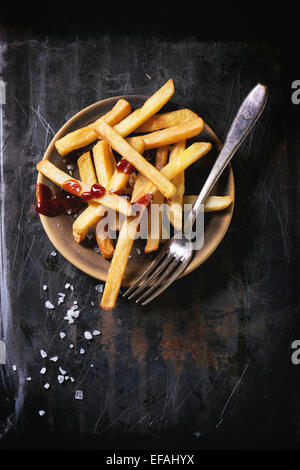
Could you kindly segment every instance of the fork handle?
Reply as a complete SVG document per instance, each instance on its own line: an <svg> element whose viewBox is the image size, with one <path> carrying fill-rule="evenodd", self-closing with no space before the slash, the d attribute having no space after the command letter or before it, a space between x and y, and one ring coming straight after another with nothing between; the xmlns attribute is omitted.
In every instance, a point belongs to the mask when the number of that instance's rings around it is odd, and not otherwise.
<svg viewBox="0 0 300 470"><path fill-rule="evenodd" d="M186 235L191 233L193 225L202 205L213 188L223 171L243 141L260 116L266 104L268 93L267 87L261 84L257 84L247 96L240 107L232 123L221 151L199 195L194 204L192 209L187 218L184 227L184 234Z"/></svg>

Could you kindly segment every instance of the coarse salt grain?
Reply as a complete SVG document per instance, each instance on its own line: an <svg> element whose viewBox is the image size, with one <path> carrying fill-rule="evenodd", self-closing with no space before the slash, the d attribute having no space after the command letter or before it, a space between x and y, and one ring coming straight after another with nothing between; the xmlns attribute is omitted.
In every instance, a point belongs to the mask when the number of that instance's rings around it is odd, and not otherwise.
<svg viewBox="0 0 300 470"><path fill-rule="evenodd" d="M46 370L46 367L42 367L40 371L41 374L45 374Z"/></svg>
<svg viewBox="0 0 300 470"><path fill-rule="evenodd" d="M51 252L51 256L56 256L57 253L53 250Z"/></svg>
<svg viewBox="0 0 300 470"><path fill-rule="evenodd" d="M59 375L58 374L57 379L60 384L64 382L64 376L63 375Z"/></svg>
<svg viewBox="0 0 300 470"><path fill-rule="evenodd" d="M71 343L69 346L70 349L73 349L74 347L75 346Z"/></svg>
<svg viewBox="0 0 300 470"><path fill-rule="evenodd" d="M38 412L40 416L43 416L45 413L45 411L43 410L39 410Z"/></svg>
<svg viewBox="0 0 300 470"><path fill-rule="evenodd" d="M54 356L48 360L55 362L58 360L58 356Z"/></svg>
<svg viewBox="0 0 300 470"><path fill-rule="evenodd" d="M101 293L103 292L103 284L100 284L95 286L95 290Z"/></svg>
<svg viewBox="0 0 300 470"><path fill-rule="evenodd" d="M92 335L89 331L85 331L84 333L84 337L89 340L92 339Z"/></svg>
<svg viewBox="0 0 300 470"><path fill-rule="evenodd" d="M13 365L12 367L13 371L16 371L17 369L16 365Z"/></svg>
<svg viewBox="0 0 300 470"><path fill-rule="evenodd" d="M33 379L31 377L27 377L26 379L27 381L31 381Z"/></svg>
<svg viewBox="0 0 300 470"><path fill-rule="evenodd" d="M48 309L53 309L55 308L53 304L48 300L45 302L45 307Z"/></svg>
<svg viewBox="0 0 300 470"><path fill-rule="evenodd" d="M59 370L63 376L64 374L65 376L66 372L62 367L59 367Z"/></svg>
<svg viewBox="0 0 300 470"><path fill-rule="evenodd" d="M64 287L67 289L69 289L70 285L70 283L66 283Z"/></svg>
<svg viewBox="0 0 300 470"><path fill-rule="evenodd" d="M50 385L49 383L45 383L44 387L45 389L49 389Z"/></svg>
<svg viewBox="0 0 300 470"><path fill-rule="evenodd" d="M80 390L76 390L75 393L75 399L79 399L82 400L83 398L83 392Z"/></svg>
<svg viewBox="0 0 300 470"><path fill-rule="evenodd" d="M93 333L94 336L99 335L101 334L99 330L94 330Z"/></svg>
<svg viewBox="0 0 300 470"><path fill-rule="evenodd" d="M86 351L82 348L80 348L80 354L84 354L85 352Z"/></svg>
<svg viewBox="0 0 300 470"><path fill-rule="evenodd" d="M43 288L43 289L45 292L48 288L48 286L44 284L42 288Z"/></svg>
<svg viewBox="0 0 300 470"><path fill-rule="evenodd" d="M70 290L73 291L74 291L74 289L73 285L70 285Z"/></svg>
<svg viewBox="0 0 300 470"><path fill-rule="evenodd" d="M70 375L70 380L72 383L75 382L75 379L71 376Z"/></svg>
<svg viewBox="0 0 300 470"><path fill-rule="evenodd" d="M61 339L62 339L67 335L63 332L60 332L59 334Z"/></svg>
<svg viewBox="0 0 300 470"><path fill-rule="evenodd" d="M47 357L47 353L42 349L41 348L40 353L42 358L43 358Z"/></svg>

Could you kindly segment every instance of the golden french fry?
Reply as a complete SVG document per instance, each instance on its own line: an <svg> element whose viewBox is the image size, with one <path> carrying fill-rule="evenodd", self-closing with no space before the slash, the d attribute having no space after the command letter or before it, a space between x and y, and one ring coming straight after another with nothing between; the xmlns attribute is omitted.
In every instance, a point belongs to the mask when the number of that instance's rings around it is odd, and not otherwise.
<svg viewBox="0 0 300 470"><path fill-rule="evenodd" d="M125 140L117 131L102 120L98 120L97 124L95 128L102 139L107 141L111 146L115 150L138 170L148 178L160 191L165 197L169 198L173 196L176 189L174 185L169 181L150 163Z"/></svg>
<svg viewBox="0 0 300 470"><path fill-rule="evenodd" d="M218 211L226 209L232 202L232 197L230 196L208 196L204 204L204 212L207 212ZM198 196L190 195L185 195L183 198L183 204L188 204L193 205L196 200Z"/></svg>
<svg viewBox="0 0 300 470"><path fill-rule="evenodd" d="M96 183L97 183L97 179L93 163L91 157L90 152L86 152L78 158L77 162L80 176L81 180L86 183L91 185L91 186Z"/></svg>
<svg viewBox="0 0 300 470"><path fill-rule="evenodd" d="M85 238L90 227L98 223L100 219L104 216L106 211L105 207L99 204L95 203L90 203L87 208L83 211L81 213L75 220L73 224L73 234L74 238L77 243L81 243Z"/></svg>
<svg viewBox="0 0 300 470"><path fill-rule="evenodd" d="M114 308L128 260L129 255L134 241L134 236L136 232L143 210L141 207L140 216L127 218L122 225L109 271L101 303L101 307L104 309L112 309ZM166 165L161 171L168 175L171 179L177 176L180 172L185 170L188 166L207 153L211 149L212 145L209 143L198 143L196 142L190 146L183 152ZM151 182L149 187L144 189L150 189L154 196L157 189Z"/></svg>
<svg viewBox="0 0 300 470"><path fill-rule="evenodd" d="M90 192L92 186L85 183L72 178L66 173L59 169L57 167L47 160L41 160L36 166L37 170L49 179L58 186L70 192L74 192L67 187L66 183L72 181L78 190L74 193L78 196L81 196L83 192ZM117 195L106 192L103 196L99 198L92 199L88 202L94 203L94 202L110 208L122 213L128 216L131 214L131 206L127 199Z"/></svg>
<svg viewBox="0 0 300 470"><path fill-rule="evenodd" d="M149 98L147 99L142 107L134 111L121 122L115 126L115 130L122 136L124 137L132 133L135 129L141 125L148 119L160 110L164 106L174 93L174 85L173 80L170 79L156 92Z"/></svg>
<svg viewBox="0 0 300 470"><path fill-rule="evenodd" d="M102 256L107 259L108 259L112 258L114 251L114 246L112 241L110 237L109 236L108 232L105 232L103 227L101 223L101 221L99 221L96 225L95 227L96 239L98 246Z"/></svg>
<svg viewBox="0 0 300 470"><path fill-rule="evenodd" d="M119 171L119 167L118 164L108 184L107 189L111 192L119 192L123 190L128 182L130 177L131 173L126 173L122 171ZM143 139L140 137L134 137L126 139L126 140L135 150L141 154L144 152L145 145Z"/></svg>
<svg viewBox="0 0 300 470"><path fill-rule="evenodd" d="M126 267L128 260L134 241L134 235L136 232L139 221L137 217L129 217L123 222L110 266L105 287L101 301L100 307L107 310L110 310L114 308Z"/></svg>
<svg viewBox="0 0 300 470"><path fill-rule="evenodd" d="M168 180L171 180L200 158L207 154L211 150L212 144L207 142L195 142L188 147L181 153L179 154L160 171ZM158 189L149 181L141 188L139 193L135 192L134 197L131 198L131 202L134 203L139 199L146 194L153 194Z"/></svg>
<svg viewBox="0 0 300 470"><path fill-rule="evenodd" d="M149 119L143 124L134 131L138 133L151 132L159 130L177 125L195 119L199 116L188 108L158 114L156 114Z"/></svg>
<svg viewBox="0 0 300 470"><path fill-rule="evenodd" d="M85 146L89 144L98 139L98 135L93 128L94 123L89 125L82 128L69 133L60 139L55 142L55 146L57 150L60 155L64 156L74 150ZM121 121L130 114L131 108L129 102L123 99L119 99L110 112L101 117L108 123L113 126Z"/></svg>
<svg viewBox="0 0 300 470"><path fill-rule="evenodd" d="M172 198L168 202L168 206L169 210L168 213L169 219L174 228L179 231L182 229L182 207L183 199L185 188L185 184L184 171L181 171L172 181L176 188L176 192ZM176 156L181 154L185 150L186 142L185 140L177 143L173 145L170 151L170 155L169 159L170 163Z"/></svg>
<svg viewBox="0 0 300 470"><path fill-rule="evenodd" d="M167 164L169 153L169 146L165 146L161 147L158 147L156 151L155 160L155 165L158 170L160 170Z"/></svg>
<svg viewBox="0 0 300 470"><path fill-rule="evenodd" d="M199 116L198 118L161 130L147 134L142 136L145 143L145 150L151 149L164 146L173 144L183 140L197 136L202 130L204 126L204 121Z"/></svg>
<svg viewBox="0 0 300 470"><path fill-rule="evenodd" d="M164 201L163 195L158 191L154 195L153 199L148 209L148 232L147 241L144 249L145 253L149 253L154 251L158 249L161 237L162 229L162 213L160 209ZM161 147L156 150L155 162L155 166L160 170L166 165L168 158L169 151L169 147L168 146L164 147Z"/></svg>
<svg viewBox="0 0 300 470"><path fill-rule="evenodd" d="M108 184L114 172L116 164L114 155L111 148L107 142L101 140L92 148L94 162L98 181L103 187L107 189Z"/></svg>

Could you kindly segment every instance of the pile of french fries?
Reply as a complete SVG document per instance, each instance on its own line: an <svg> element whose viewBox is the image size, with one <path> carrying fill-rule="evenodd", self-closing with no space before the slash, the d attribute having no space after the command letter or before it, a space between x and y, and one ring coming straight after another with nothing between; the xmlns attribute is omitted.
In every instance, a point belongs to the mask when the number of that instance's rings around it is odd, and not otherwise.
<svg viewBox="0 0 300 470"><path fill-rule="evenodd" d="M55 147L63 158L73 151L94 143L91 150L82 154L77 161L81 181L71 179L79 184L80 190L78 196L91 191L92 186L97 184L106 189L102 196L89 199L87 206L73 222L73 236L77 243L81 243L85 238L90 228L94 228L101 256L112 260L100 306L104 309L114 309L128 260L143 211L148 207L148 235L145 247L145 253L150 253L158 249L161 239L161 219L156 220L156 231L151 226L151 205L167 203L169 220L176 230L182 230L183 204L193 204L197 196L185 195L185 170L191 165L210 151L212 145L207 142L195 142L187 147L187 140L200 134L204 126L204 120L188 108L170 112L158 113L174 94L174 85L172 80L168 80L159 90L146 100L142 107L133 111L128 101L120 98L110 111L95 122L68 134L56 141ZM60 170L48 160L42 160L37 165L37 170L58 186L65 189L65 183L70 180L70 175ZM211 196L205 201L204 210L208 212L225 209L233 202L230 196ZM104 227L101 223L107 209L115 211L119 217L114 230L120 232L115 246L109 234L110 227ZM132 173L120 172L117 167L116 154L134 167ZM155 162L151 163L143 155L146 151L155 148ZM133 208L138 204L139 211L134 213ZM130 195L130 199L122 196L122 193Z"/></svg>

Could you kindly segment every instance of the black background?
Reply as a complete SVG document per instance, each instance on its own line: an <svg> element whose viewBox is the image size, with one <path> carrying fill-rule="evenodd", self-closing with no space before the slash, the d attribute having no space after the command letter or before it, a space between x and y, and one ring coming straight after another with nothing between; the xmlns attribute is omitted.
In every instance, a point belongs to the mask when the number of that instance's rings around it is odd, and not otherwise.
<svg viewBox="0 0 300 470"><path fill-rule="evenodd" d="M176 63L177 75L178 101L187 99L190 106L203 106L203 112L222 139L240 101L256 78L270 86L269 106L253 135L250 150L245 144L241 150L241 159L234 162L237 190L237 204L231 228L220 248L208 263L188 281L182 281L183 288L189 288L189 282L213 293L211 272L217 272L218 297L209 297L205 305L206 329L204 335L212 333L217 314L229 288L223 277L241 274L241 285L228 283L236 294L241 287L251 289L234 308L239 330L239 354L231 364L235 372L225 369L224 394L219 393L220 403L214 404L207 396L206 411L213 423L203 426L203 436L195 437L190 422L185 422L182 430L177 425L175 433L171 413L163 436L129 434L118 429L112 434L99 435L81 431L80 419L89 420L88 413L84 411L78 420L71 414L64 414L64 403L52 402L54 426L43 427L33 414L41 394L39 387L29 391L18 424L18 432L11 430L0 444L3 449L30 448L131 449L299 449L299 392L298 369L291 362L291 342L299 337L298 305L299 227L298 217L299 189L299 151L300 109L291 103L291 82L300 78L297 58L297 21L287 8L274 19L270 10L265 17L253 4L250 10L241 9L229 22L220 9L215 12L190 12L178 15L156 8L151 13L141 6L137 14L126 10L113 15L103 9L95 14L82 13L80 17L69 12L65 20L47 6L38 18L20 11L2 15L3 35L10 44L15 40L26 43L29 38L43 41L50 37L50 45L65 44L75 37L84 42L99 41L98 52L104 35L122 51L122 37L127 36L126 44L138 50L144 64L156 55L151 43L154 37L157 45L170 41L179 49L185 41L191 41L204 50L211 41L217 42L217 54L208 58L200 76L206 80L195 101L178 79L184 75L181 70L185 63ZM40 342L34 339L37 326L29 314L27 321L20 322L18 313L13 318L21 325L20 336L14 343L14 349L26 344L24 337L30 337L35 349ZM172 298L183 307L176 329L188 328L188 309L172 291L163 301L167 319L173 321ZM245 384L238 388L234 399L226 409L226 418L217 429L218 415L236 381L229 381L230 374L237 380L249 362ZM257 245L248 242L253 234L266 243L270 270L265 282L257 290L255 282L264 271L264 258L260 259ZM15 388L7 377L8 388L2 396L1 415L5 420L14 405ZM129 334L137 321L144 328L150 339L148 344L152 352L156 347L150 320L146 323L133 319L124 328ZM151 94L161 83L139 84L139 75L136 71L135 82L129 85L128 93L134 93L134 85L140 87L139 93ZM99 99L106 97L111 87L117 95L117 80L102 87ZM8 75L18 83L16 72L22 74L22 67L8 64ZM253 334L253 325L261 317L266 324L262 333ZM231 339L210 346L221 352L230 348ZM134 313L121 303L118 315L121 320ZM61 257L57 282L64 276L68 265ZM90 281L76 271L73 279L87 287ZM37 352L28 352L23 361L38 363ZM25 294L15 302L24 301L30 311L30 300ZM11 122L16 123L16 109L9 110ZM184 374L191 379L191 365L187 362ZM35 228L42 237L41 245L48 242L36 223ZM155 322L160 322L156 311L149 310ZM82 98L80 109L94 96ZM215 98L205 96L206 90L215 91ZM9 149L19 151L18 143L13 143ZM219 96L219 115L214 115ZM229 112L222 114L222 109L230 104ZM49 116L55 116L57 109L49 110ZM192 71L197 65L190 56ZM253 210L265 212L259 218ZM23 49L15 62L20 64ZM265 204L265 197L270 197L271 204ZM56 125L61 125L65 119L59 118ZM66 419L76 424L65 426ZM23 88L16 86L15 90L21 93ZM49 270L49 279L56 274ZM213 68L219 60L220 69ZM236 69L241 73L237 82ZM52 248L47 244L47 256ZM216 383L221 378L215 374ZM192 300L195 309L196 296ZM233 257L236 261L230 266Z"/></svg>

